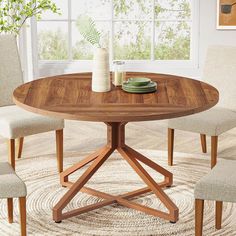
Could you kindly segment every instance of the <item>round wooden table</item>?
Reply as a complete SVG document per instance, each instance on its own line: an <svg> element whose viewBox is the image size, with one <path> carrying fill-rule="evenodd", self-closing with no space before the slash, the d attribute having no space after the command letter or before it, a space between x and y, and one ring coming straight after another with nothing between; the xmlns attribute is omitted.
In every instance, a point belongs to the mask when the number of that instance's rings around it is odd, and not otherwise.
<svg viewBox="0 0 236 236"><path fill-rule="evenodd" d="M70 74L40 79L25 84L19 87L14 91L13 98L15 103L26 110L43 115L68 119L104 122L107 126L107 144L103 147L80 162L61 173L60 178L62 186L69 187L69 190L53 208L53 218L57 223L64 219L111 204L116 203L174 222L178 220L179 211L177 207L162 189L171 186L173 181L173 177L171 173L151 160L144 156L125 144L125 125L129 122L155 120L166 119L188 115L206 110L213 106L218 102L219 96L218 91L210 85L199 81L176 76L151 73L141 73L129 72L126 77L133 77L142 76L150 78L158 83L158 87L157 92L146 94L130 94L125 92L119 87L112 86L112 91L105 93L96 93L91 91L91 73ZM84 186L88 181L116 149L146 184L147 187L116 196L95 190ZM62 212L66 206L79 191L85 192L105 200L67 212ZM131 201L129 199L148 192L153 192L167 208L168 212L153 209ZM159 173L163 175L164 179L161 183L156 183L140 163L147 165ZM74 172L92 162L92 163L75 183L71 183L68 178Z"/></svg>

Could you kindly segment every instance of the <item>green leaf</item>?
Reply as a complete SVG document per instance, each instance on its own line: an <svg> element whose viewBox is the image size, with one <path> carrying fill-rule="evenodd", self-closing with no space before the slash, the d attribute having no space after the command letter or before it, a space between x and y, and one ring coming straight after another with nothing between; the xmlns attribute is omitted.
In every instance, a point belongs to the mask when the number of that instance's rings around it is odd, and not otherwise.
<svg viewBox="0 0 236 236"><path fill-rule="evenodd" d="M100 47L100 42L101 34L96 28L95 22L88 16L79 16L77 22L77 26L80 33L83 37L86 40L92 44L92 45L96 45Z"/></svg>
<svg viewBox="0 0 236 236"><path fill-rule="evenodd" d="M35 16L38 18L40 18L44 11L50 11L54 13L60 14L60 10L52 0L26 0L28 1L20 0L0 0L0 23L1 21L0 33L3 32L8 33L19 34L21 28L25 23L27 19L32 17Z"/></svg>

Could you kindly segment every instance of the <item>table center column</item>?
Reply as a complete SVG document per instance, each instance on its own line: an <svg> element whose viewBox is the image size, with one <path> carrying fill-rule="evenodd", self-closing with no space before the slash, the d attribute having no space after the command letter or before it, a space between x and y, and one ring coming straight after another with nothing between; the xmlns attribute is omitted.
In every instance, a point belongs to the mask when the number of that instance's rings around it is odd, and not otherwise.
<svg viewBox="0 0 236 236"><path fill-rule="evenodd" d="M108 122L106 123L107 127L107 143L111 148L115 150L116 149L120 147L124 147L125 145L125 125L128 123L116 122Z"/></svg>

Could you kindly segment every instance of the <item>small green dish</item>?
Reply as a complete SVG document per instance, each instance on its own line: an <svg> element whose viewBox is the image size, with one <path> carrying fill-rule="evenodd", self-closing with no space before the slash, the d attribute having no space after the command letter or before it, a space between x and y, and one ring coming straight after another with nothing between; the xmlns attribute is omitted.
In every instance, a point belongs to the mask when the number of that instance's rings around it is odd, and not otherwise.
<svg viewBox="0 0 236 236"><path fill-rule="evenodd" d="M135 78L130 78L128 79L128 83L134 86L143 86L148 85L151 81L151 79L143 77L133 77Z"/></svg>
<svg viewBox="0 0 236 236"><path fill-rule="evenodd" d="M149 83L149 84L142 86L135 86L130 83L128 82L130 81L125 81L124 83L123 81L122 87L130 89L136 89L140 90L144 89L144 90L152 88L157 86L157 83L152 81L150 82Z"/></svg>
<svg viewBox="0 0 236 236"><path fill-rule="evenodd" d="M150 89L143 91L145 90L133 90L122 88L123 90L124 91L128 93L129 93L144 94L156 92L157 88L154 88Z"/></svg>
<svg viewBox="0 0 236 236"><path fill-rule="evenodd" d="M157 89L157 83L152 81L148 84L144 86L135 86L131 84L127 81L126 81L122 83L122 88L125 92L132 93L148 93L155 92Z"/></svg>

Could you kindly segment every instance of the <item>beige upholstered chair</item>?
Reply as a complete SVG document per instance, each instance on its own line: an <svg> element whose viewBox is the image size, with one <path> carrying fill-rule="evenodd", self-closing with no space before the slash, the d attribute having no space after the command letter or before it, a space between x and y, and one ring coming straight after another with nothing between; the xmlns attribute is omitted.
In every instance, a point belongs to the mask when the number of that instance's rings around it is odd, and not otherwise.
<svg viewBox="0 0 236 236"><path fill-rule="evenodd" d="M15 173L13 169L10 164L6 163L0 163L0 199L7 199L8 211L8 219L9 223L13 223L13 198L19 198L20 221L21 223L21 235L24 236L26 235L26 198L27 192L26 187L24 183Z"/></svg>
<svg viewBox="0 0 236 236"><path fill-rule="evenodd" d="M236 127L236 47L226 46L213 46L209 48L205 64L203 76L203 80L209 83L217 88L220 96L219 103L211 109L207 111L184 117L172 119L168 120L168 164L172 166L173 162L174 130L176 129L193 132L201 134L202 151L206 154L206 135L211 136L211 167L215 166L217 159L217 154L218 136L224 132Z"/></svg>
<svg viewBox="0 0 236 236"><path fill-rule="evenodd" d="M231 202L236 203L236 161L220 161L209 173L209 174L204 177L196 184L194 193L195 197L195 228L196 236L202 236L203 220L204 200L211 200L216 202L216 210L215 225L216 229L221 229L222 215L222 210L223 202Z"/></svg>
<svg viewBox="0 0 236 236"><path fill-rule="evenodd" d="M24 137L30 135L56 130L57 154L58 169L60 173L63 169L63 136L64 120L46 117L32 113L26 111L14 105L12 99L12 94L15 88L23 83L21 67L18 52L16 41L14 36L10 35L1 35L0 38L0 135L8 140L9 144L9 160L13 168L15 168L15 140L18 140L18 153L17 155L20 159L22 150Z"/></svg>

